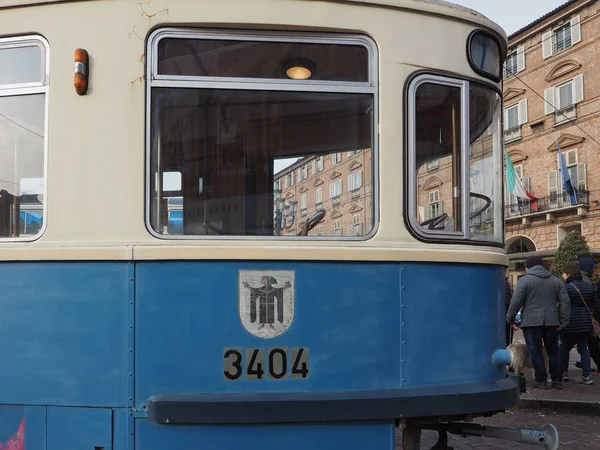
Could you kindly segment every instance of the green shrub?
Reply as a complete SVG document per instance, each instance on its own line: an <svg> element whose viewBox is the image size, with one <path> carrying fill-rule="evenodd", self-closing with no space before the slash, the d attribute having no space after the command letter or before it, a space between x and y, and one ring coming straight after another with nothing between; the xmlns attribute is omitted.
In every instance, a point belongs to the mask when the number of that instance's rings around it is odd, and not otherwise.
<svg viewBox="0 0 600 450"><path fill-rule="evenodd" d="M552 274L560 278L562 277L563 269L569 264L578 262L581 257L593 257L591 250L587 243L586 239L577 231L571 231L561 243L555 255L553 265Z"/></svg>

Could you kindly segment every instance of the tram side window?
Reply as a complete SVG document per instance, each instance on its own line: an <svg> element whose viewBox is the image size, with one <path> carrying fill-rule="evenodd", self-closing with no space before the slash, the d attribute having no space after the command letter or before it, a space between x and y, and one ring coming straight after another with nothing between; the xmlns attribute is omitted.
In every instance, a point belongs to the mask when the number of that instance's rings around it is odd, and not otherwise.
<svg viewBox="0 0 600 450"><path fill-rule="evenodd" d="M42 232L44 224L45 201L45 170L47 73L46 69L47 47L42 41L34 37L0 39L0 231L0 238L32 238Z"/></svg>
<svg viewBox="0 0 600 450"><path fill-rule="evenodd" d="M502 243L504 238L502 200L502 176L503 170L500 131L501 96L492 88L478 83L436 76L422 76L414 82L409 95L409 104L414 113L409 116L410 158L409 178L411 197L409 204L409 224L424 239L455 239ZM463 119L468 111L468 120L465 124Z"/></svg>
<svg viewBox="0 0 600 450"><path fill-rule="evenodd" d="M204 37L190 38L189 34L184 38L165 37L156 45L157 74L162 80L151 87L150 193L149 204L150 226L156 234L173 237L230 236L320 236L334 238L367 236L374 227L373 157L375 89L369 82L370 53L364 45L293 42L257 42ZM336 221L343 225L339 231L333 226ZM320 188L322 196L314 194Z"/></svg>
<svg viewBox="0 0 600 450"><path fill-rule="evenodd" d="M461 232L463 227L461 220L461 202L458 194L462 186L461 169L461 143L462 131L461 115L462 107L460 87L428 83L423 83L416 91L416 144L415 148L418 186L417 199L417 217L421 226L428 229Z"/></svg>

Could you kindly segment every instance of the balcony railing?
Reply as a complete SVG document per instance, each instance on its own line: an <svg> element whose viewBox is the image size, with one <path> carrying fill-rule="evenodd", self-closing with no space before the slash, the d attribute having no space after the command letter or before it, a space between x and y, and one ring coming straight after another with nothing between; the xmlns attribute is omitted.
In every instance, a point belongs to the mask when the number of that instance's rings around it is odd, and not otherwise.
<svg viewBox="0 0 600 450"><path fill-rule="evenodd" d="M559 124L565 122L575 119L577 115L576 112L576 104L571 106L555 111L554 115L555 117L555 124Z"/></svg>
<svg viewBox="0 0 600 450"><path fill-rule="evenodd" d="M504 135L505 143L506 143L517 140L521 138L521 126L517 126L506 130L504 131Z"/></svg>
<svg viewBox="0 0 600 450"><path fill-rule="evenodd" d="M523 200L521 204L516 203L505 206L505 218L517 217L532 214L542 213L585 205L589 205L589 191L583 190L579 190L577 198L577 203L574 205L571 204L571 199L569 193L563 192L560 194L547 196L534 201L528 200Z"/></svg>

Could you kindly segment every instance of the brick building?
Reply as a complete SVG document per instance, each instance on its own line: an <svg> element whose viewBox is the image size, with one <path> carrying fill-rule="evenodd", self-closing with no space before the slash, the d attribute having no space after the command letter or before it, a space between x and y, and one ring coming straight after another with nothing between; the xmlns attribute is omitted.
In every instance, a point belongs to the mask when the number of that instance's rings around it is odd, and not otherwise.
<svg viewBox="0 0 600 450"><path fill-rule="evenodd" d="M600 67L600 0L571 0L515 33L509 37L509 51L505 66L504 101L505 142L510 157L524 185L539 200L520 204L515 197L505 194L506 240L514 282L524 271L523 263L528 255L535 253L550 259L568 232L578 230L586 237L593 250L600 250L600 78L598 74ZM580 191L574 205L563 188L556 141L559 141L572 182Z"/></svg>
<svg viewBox="0 0 600 450"><path fill-rule="evenodd" d="M293 221L288 220L288 228L282 230L281 235L295 235L306 220L322 209L326 211L326 216L318 225L309 232L309 236L363 236L371 233L373 220L372 189L372 153L370 148L356 151L340 152L326 155L305 157L275 174L275 190L281 191L282 198L286 200L285 205L296 203L296 214Z"/></svg>

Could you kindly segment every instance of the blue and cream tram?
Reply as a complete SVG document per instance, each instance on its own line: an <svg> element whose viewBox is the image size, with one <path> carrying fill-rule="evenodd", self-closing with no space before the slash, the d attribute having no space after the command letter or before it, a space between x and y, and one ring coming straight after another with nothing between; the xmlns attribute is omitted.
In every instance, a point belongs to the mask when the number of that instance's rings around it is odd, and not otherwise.
<svg viewBox="0 0 600 450"><path fill-rule="evenodd" d="M406 450L418 449L420 430L476 417L500 412L517 404L520 388L494 353L504 347L504 270L502 190L501 66L508 44L503 29L475 12L441 1L409 0L117 0L9 0L0 5L0 347L0 440L5 448L34 450L275 449L393 449L396 428L404 428Z"/></svg>

